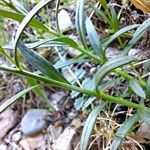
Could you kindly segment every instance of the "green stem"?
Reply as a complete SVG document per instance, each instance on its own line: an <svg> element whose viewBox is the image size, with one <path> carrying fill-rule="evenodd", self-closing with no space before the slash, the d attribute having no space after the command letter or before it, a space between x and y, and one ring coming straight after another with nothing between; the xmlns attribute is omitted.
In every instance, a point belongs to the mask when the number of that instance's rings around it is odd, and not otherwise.
<svg viewBox="0 0 150 150"><path fill-rule="evenodd" d="M133 77L129 75L129 74L120 69L115 69L114 72L119 75L120 75L126 79L129 80L133 79ZM142 80L139 80L139 84L143 87L146 87L146 83Z"/></svg>
<svg viewBox="0 0 150 150"><path fill-rule="evenodd" d="M137 76L138 79L141 86L146 87L147 86L144 80L143 80L138 72L133 65L132 63L131 65L130 65L133 70Z"/></svg>
<svg viewBox="0 0 150 150"><path fill-rule="evenodd" d="M56 19L56 26L57 30L60 34L61 36L61 31L60 30L58 16L59 10L60 0L57 0L56 5L56 11L55 15Z"/></svg>
<svg viewBox="0 0 150 150"><path fill-rule="evenodd" d="M125 43L124 45L120 37L117 38L117 39L122 49L126 48L125 47ZM117 31L116 30L116 32L117 32Z"/></svg>
<svg viewBox="0 0 150 150"><path fill-rule="evenodd" d="M133 33L131 32L127 33L123 33L121 36L120 34L120 37L127 38L132 38L133 37ZM111 29L107 29L105 30L107 34L114 34L115 32L115 31Z"/></svg>
<svg viewBox="0 0 150 150"><path fill-rule="evenodd" d="M102 61L103 60L99 59L101 58L87 50L83 49L80 47L78 50L85 54L90 58L92 58L95 62L100 64Z"/></svg>
<svg viewBox="0 0 150 150"><path fill-rule="evenodd" d="M123 77L128 80L130 80L134 77L132 77L127 73L122 70L117 68L117 69L114 70L114 74L115 73L122 76Z"/></svg>
<svg viewBox="0 0 150 150"><path fill-rule="evenodd" d="M110 95L106 95L105 93L100 92L98 96L100 98L102 98L108 101L113 103L120 104L130 107L137 109L140 109L141 107L141 105L131 102L128 100L123 99L123 98L111 96Z"/></svg>
<svg viewBox="0 0 150 150"><path fill-rule="evenodd" d="M102 92L98 93L97 92L85 89L72 85L64 83L51 79L45 78L47 77L40 76L36 74L34 74L24 70L19 70L15 68L5 67L0 66L0 70L6 71L10 71L9 72L18 74L30 77L31 78L36 79L40 81L44 81L42 82L49 84L54 87L58 87L70 90L73 90L81 93L84 94L94 97L100 98L110 102L124 105L130 107L137 109L140 109L141 107L141 105L131 102L128 100L118 97L111 96L106 94Z"/></svg>

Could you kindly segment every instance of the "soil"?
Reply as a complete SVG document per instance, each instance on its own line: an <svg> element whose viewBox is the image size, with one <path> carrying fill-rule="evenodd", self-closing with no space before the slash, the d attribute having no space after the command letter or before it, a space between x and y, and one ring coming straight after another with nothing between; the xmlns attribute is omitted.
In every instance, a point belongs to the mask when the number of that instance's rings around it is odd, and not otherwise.
<svg viewBox="0 0 150 150"><path fill-rule="evenodd" d="M89 109L85 110L80 108L76 110L75 105L76 100L82 96L79 94L75 93L75 96L69 91L64 90L56 88L45 87L43 90L48 98L54 106L55 110L54 112L47 112L43 120L46 121L46 126L43 130L33 135L29 136L24 134L21 129L21 121L24 116L29 110L34 109L47 109L48 107L46 103L38 96L34 92L30 92L14 105L10 107L2 113L0 115L0 125L1 123L0 132L0 150L70 150L79 150L79 146L80 138L85 119L87 118ZM126 119L127 114L131 114L132 110L120 105L118 106L112 104L110 108L101 116L105 119L107 114L111 118L113 115L116 124L110 121L108 124L105 120L100 121L101 118L98 118L96 125L97 129L95 129L91 139L90 150L101 150L103 145L105 146L113 139L109 138L110 132L113 136L116 127ZM22 77L1 71L0 74L0 104L27 87L27 83ZM121 16L121 27L123 27L132 24L141 23L149 17L149 15L145 14L130 4L123 9ZM148 31L141 40L135 45L134 49L137 49L138 53L136 53L137 58L142 55L142 60L148 59L150 55L150 35ZM87 62L87 63L75 65L70 69L74 72L80 70L83 75L78 78L81 83L85 78L90 78L97 68L97 66ZM102 21L94 14L92 16L92 20L94 23L99 34L102 38L107 36L108 34L105 29L109 26ZM118 95L121 93L126 99L127 95L123 95L123 93L127 86L124 80L120 80L122 81L117 82L116 86L108 88L106 92L112 95ZM9 34L9 38L12 43L16 32L19 24L10 20L6 20L6 30ZM138 130L137 134L141 136L139 140L135 139L142 145L144 149L149 149L148 144L149 146L150 139L147 135L145 141L145 135L141 134L150 128L149 126L143 127L143 128ZM133 140L135 136L130 135L123 143L124 148L129 149L136 150L138 146ZM55 21L54 12L55 4L45 8L45 12L52 16L51 21L55 29ZM47 48L46 51L43 55L45 58L55 63L58 59L52 49L48 49L52 54L47 53ZM75 5L72 5L66 9L71 17L71 20L74 25L75 11ZM74 28L70 30L65 32L68 36L72 36L78 40L77 34ZM3 56L0 56L0 65L6 64L11 65ZM115 80L116 78L115 74L111 74L104 80L108 81ZM121 47L115 42L109 47L115 48L121 52ZM66 55L66 59L73 57L77 53L71 52ZM27 32L31 34L36 34L34 30L27 28ZM113 4L122 5L120 1L112 0ZM35 17L44 22L46 22L39 14ZM28 64L29 70L36 71L32 66ZM92 104L96 106L99 102L94 99ZM136 103L139 101L138 97L134 97ZM87 15L92 11L88 8ZM112 114L115 108L115 112L112 116ZM12 53L11 49L10 51L11 55ZM114 53L112 56L116 54Z"/></svg>

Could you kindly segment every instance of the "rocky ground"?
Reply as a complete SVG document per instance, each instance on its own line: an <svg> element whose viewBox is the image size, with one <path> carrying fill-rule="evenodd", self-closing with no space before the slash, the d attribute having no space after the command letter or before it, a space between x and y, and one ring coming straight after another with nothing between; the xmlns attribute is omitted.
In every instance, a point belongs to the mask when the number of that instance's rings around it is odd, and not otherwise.
<svg viewBox="0 0 150 150"><path fill-rule="evenodd" d="M74 102L76 98L72 98L70 92L61 89L45 88L44 90L48 98L53 105L56 111L52 112L49 112L46 110L47 106L43 100L32 92L23 97L20 102L12 106L0 114L0 150L79 150L80 137L85 118L87 117L87 112L84 110L76 110L74 106ZM26 81L18 76L14 75L4 72L0 72L0 101L1 103L17 93L23 90L27 85ZM75 6L74 5L66 9L62 9L59 13L60 29L70 36L77 39L76 33L74 29L74 24ZM132 6L127 8L123 11L122 20L122 26L123 26L135 23L141 23L144 19L148 18L148 16L137 10ZM135 48L130 51L130 55L135 55L139 57L148 58L150 53L149 52L150 45L146 38L143 39ZM149 149L150 136L149 132L150 128L147 124L143 123L140 128L136 132L136 134L139 139L135 139L141 143L146 144L145 149ZM96 68L96 66L91 65L93 64L85 63L82 65L80 65L82 75L80 77L82 81L84 75L88 72L88 76L92 75ZM115 44L107 49L107 56L110 58L114 57L120 54L120 50ZM6 20L7 30L11 30L10 35L9 34L12 43L15 33L9 27L15 27L11 25L9 26L8 22L12 24L12 21ZM124 144L126 144L128 148L126 149L132 149L136 150L134 141L128 139ZM104 26L94 15L93 20L97 28L101 31ZM69 57L77 56L80 52L69 49ZM3 58L5 57L0 56L0 65L9 63ZM101 133L98 140L105 144L105 137ZM98 147L97 145L91 144L91 150L102 149L102 147ZM125 109L120 107L118 112L122 113ZM80 66L76 66L71 70L76 71ZM116 89L111 89L111 91L121 89L122 85ZM147 34L148 40L149 42L149 34ZM133 144L131 148L130 148L129 144ZM101 34L105 36L105 33L99 33ZM46 57L48 55L41 53ZM51 55L47 57L51 59ZM133 9L135 11L130 11ZM66 19L64 22L64 18ZM118 117L121 118L122 116Z"/></svg>

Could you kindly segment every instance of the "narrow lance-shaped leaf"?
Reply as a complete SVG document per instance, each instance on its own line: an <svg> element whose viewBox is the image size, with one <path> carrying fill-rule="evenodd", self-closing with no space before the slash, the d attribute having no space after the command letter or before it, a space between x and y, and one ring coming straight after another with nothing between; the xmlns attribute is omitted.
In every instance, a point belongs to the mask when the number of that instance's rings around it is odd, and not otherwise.
<svg viewBox="0 0 150 150"><path fill-rule="evenodd" d="M96 6L91 5L92 8L97 16L105 22L109 24L111 24L110 21L104 12L95 7Z"/></svg>
<svg viewBox="0 0 150 150"><path fill-rule="evenodd" d="M8 18L21 22L23 20L25 16L21 14L12 12L5 10L1 10L0 8L0 16ZM32 19L29 24L31 26L37 28L46 32L49 32L49 28L48 28L39 21L35 19Z"/></svg>
<svg viewBox="0 0 150 150"><path fill-rule="evenodd" d="M92 132L92 130L96 121L97 117L104 107L105 107L106 103L105 102L103 103L99 106L98 106L94 109L92 111L88 117L85 123L82 133L81 137L80 150L87 150L88 144L90 137L90 136Z"/></svg>
<svg viewBox="0 0 150 150"><path fill-rule="evenodd" d="M95 82L96 88L100 82L101 82L105 75L114 69L127 64L137 60L135 57L129 56L121 56L118 58L112 59L110 60L101 67L100 68L96 74L95 78Z"/></svg>
<svg viewBox="0 0 150 150"><path fill-rule="evenodd" d="M15 39L15 47L17 47L17 43L21 35L21 34L25 28L35 15L37 12L50 2L53 0L41 0L31 11L27 14L21 23L17 31Z"/></svg>
<svg viewBox="0 0 150 150"><path fill-rule="evenodd" d="M130 40L128 44L124 50L124 54L127 55L130 49L141 39L150 26L150 18L149 18L146 20L139 26L134 34L134 37Z"/></svg>
<svg viewBox="0 0 150 150"><path fill-rule="evenodd" d="M8 54L6 52L0 45L0 53L4 55L4 56Z"/></svg>
<svg viewBox="0 0 150 150"><path fill-rule="evenodd" d="M46 5L53 0L41 0L31 11L27 14L21 23L17 31L16 36L14 42L14 46L15 54L14 52L15 57L14 55L15 59L15 62L18 68L19 66L20 68L19 60L18 62L17 49L17 45L21 35L25 28L36 14L39 10L40 10Z"/></svg>
<svg viewBox="0 0 150 150"><path fill-rule="evenodd" d="M150 97L150 75L147 80L147 86L146 84L147 92L148 97Z"/></svg>
<svg viewBox="0 0 150 150"><path fill-rule="evenodd" d="M138 114L140 118L140 120L145 122L146 123L150 125L150 109L143 106L142 105L141 109L138 110Z"/></svg>
<svg viewBox="0 0 150 150"><path fill-rule="evenodd" d="M0 106L0 113L6 109L7 108L14 103L21 97L30 91L39 86L40 85L35 85L35 86L28 88L20 92L14 96L9 99ZM20 100L21 100L21 99L20 98Z"/></svg>
<svg viewBox="0 0 150 150"><path fill-rule="evenodd" d="M89 57L90 58L92 58L96 60L97 62L97 60L100 61L101 61L99 57L96 55L92 54L92 52L87 50L88 49L85 49L79 46L75 41L70 38L66 37L60 37L52 40L54 41L61 42L69 46L78 50Z"/></svg>
<svg viewBox="0 0 150 150"><path fill-rule="evenodd" d="M110 12L112 17L111 18L111 25L114 30L117 31L119 30L119 20L118 16L114 7L110 6Z"/></svg>
<svg viewBox="0 0 150 150"><path fill-rule="evenodd" d="M136 31L134 35L135 37L142 33L144 32L142 31L146 31L150 26L150 18L149 18L143 22Z"/></svg>
<svg viewBox="0 0 150 150"><path fill-rule="evenodd" d="M85 20L84 15L84 6L85 0L78 0L77 3L76 14L76 18L75 22L76 20L76 25L77 31L79 35L79 37L85 49L86 47L87 49L87 45L85 33L85 29L84 24L85 21L84 18Z"/></svg>
<svg viewBox="0 0 150 150"><path fill-rule="evenodd" d="M21 5L21 3L17 0L11 0L12 4L15 6L18 11L25 15L26 14L29 12L23 7L25 6Z"/></svg>
<svg viewBox="0 0 150 150"><path fill-rule="evenodd" d="M132 79L130 80L129 81L129 85L132 90L139 96L145 99L146 97L145 93L143 89L140 85L136 79Z"/></svg>
<svg viewBox="0 0 150 150"><path fill-rule="evenodd" d="M108 8L106 0L99 0L100 4L102 5L105 10L105 11L109 11Z"/></svg>
<svg viewBox="0 0 150 150"><path fill-rule="evenodd" d="M0 53L10 60L13 64L14 63L12 57L11 59L11 55L10 57L5 50L0 46Z"/></svg>
<svg viewBox="0 0 150 150"><path fill-rule="evenodd" d="M100 38L97 33L95 29L93 24L89 18L86 18L86 29L88 36L90 42L93 49L95 53L96 54L102 58L104 57L103 51L101 45Z"/></svg>
<svg viewBox="0 0 150 150"><path fill-rule="evenodd" d="M145 31L143 31L143 32L136 36L134 34L134 36L128 43L125 48L123 52L124 55L127 55L130 49L142 38L145 33Z"/></svg>
<svg viewBox="0 0 150 150"><path fill-rule="evenodd" d="M19 42L18 45L18 47L21 52L25 58L26 58L28 62L34 66L42 73L50 78L61 82L67 83L71 84L56 70L53 66L53 65L44 58L40 56L40 55L33 51L28 49L22 42Z"/></svg>
<svg viewBox="0 0 150 150"><path fill-rule="evenodd" d="M102 48L103 46L105 50L112 41L113 43L113 41L124 33L131 30L140 26L139 24L133 24L135 25L131 25L123 28L118 31L114 34L104 43L103 44Z"/></svg>
<svg viewBox="0 0 150 150"><path fill-rule="evenodd" d="M78 50L80 49L79 45L72 39L64 36L63 37L59 37L52 40L54 41L61 42L69 46Z"/></svg>
<svg viewBox="0 0 150 150"><path fill-rule="evenodd" d="M80 63L88 62L90 60L83 58L85 57L81 57L81 59L79 58L73 59L60 63L54 65L56 69L57 68L58 69L69 66L73 64Z"/></svg>
<svg viewBox="0 0 150 150"><path fill-rule="evenodd" d="M122 142L122 141L126 136L136 122L138 122L139 119L138 114L134 114L134 115L130 117L124 122L123 122L121 126L118 130L113 141L111 146L111 150L118 150L119 147Z"/></svg>
<svg viewBox="0 0 150 150"><path fill-rule="evenodd" d="M57 46L58 47L66 46L64 43L55 41L52 41L52 39L48 39L44 40L40 40L37 42L25 44L29 49L38 48L36 47L40 48L51 47Z"/></svg>

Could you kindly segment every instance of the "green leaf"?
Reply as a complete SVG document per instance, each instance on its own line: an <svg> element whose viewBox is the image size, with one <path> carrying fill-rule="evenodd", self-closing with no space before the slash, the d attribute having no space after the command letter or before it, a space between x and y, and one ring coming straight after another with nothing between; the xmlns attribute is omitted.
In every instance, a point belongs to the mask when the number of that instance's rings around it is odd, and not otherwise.
<svg viewBox="0 0 150 150"><path fill-rule="evenodd" d="M23 20L25 16L21 14L12 12L11 11L3 10L0 9L0 16L9 18L20 22ZM37 28L46 32L49 32L49 28L48 28L39 21L35 19L32 19L29 24L31 26Z"/></svg>
<svg viewBox="0 0 150 150"><path fill-rule="evenodd" d="M0 46L0 53L10 60L13 64L14 63L12 57L11 59L11 55L10 57L5 50Z"/></svg>
<svg viewBox="0 0 150 150"><path fill-rule="evenodd" d="M122 141L126 136L136 122L138 122L139 119L138 114L134 114L134 115L130 117L124 122L123 123L119 129L118 130L115 136L111 146L111 150L118 150L119 147L122 142Z"/></svg>
<svg viewBox="0 0 150 150"><path fill-rule="evenodd" d="M53 66L53 65L44 58L39 55L35 52L31 50L30 50L21 42L19 42L18 45L19 50L20 50L23 55L27 60L30 64L34 65L35 67L36 68L42 73L52 79L55 80L66 83L67 83L71 84L56 70Z"/></svg>
<svg viewBox="0 0 150 150"><path fill-rule="evenodd" d="M102 58L104 57L103 51L101 45L100 38L97 33L95 29L93 24L89 18L86 18L86 29L89 40L93 49L95 53L96 54Z"/></svg>
<svg viewBox="0 0 150 150"><path fill-rule="evenodd" d="M109 19L107 17L104 12L96 8L95 6L91 5L92 9L94 10L96 15L106 23L111 24Z"/></svg>
<svg viewBox="0 0 150 150"><path fill-rule="evenodd" d="M145 92L140 85L136 79L133 79L129 80L129 85L132 90L139 96L145 99L146 97Z"/></svg>
<svg viewBox="0 0 150 150"><path fill-rule="evenodd" d="M0 46L0 53L4 55L5 57L7 55L6 51Z"/></svg>
<svg viewBox="0 0 150 150"><path fill-rule="evenodd" d="M52 41L52 39L47 39L45 40L40 40L37 42L25 44L29 49L38 48L36 47L40 48L47 47L52 47L56 46L59 47L66 46L64 43L56 41Z"/></svg>
<svg viewBox="0 0 150 150"><path fill-rule="evenodd" d="M150 18L149 18L143 22L136 31L134 35L135 37L143 33L143 31L146 31L150 26Z"/></svg>
<svg viewBox="0 0 150 150"><path fill-rule="evenodd" d="M143 63L143 72L141 73L143 73L142 77L146 77L145 76L150 70L150 59L147 59L146 62ZM149 80L149 84L150 86L150 82Z"/></svg>
<svg viewBox="0 0 150 150"><path fill-rule="evenodd" d="M93 54L92 53L91 51L87 51L87 49L81 48L73 39L63 36L65 37L60 37L52 40L54 41L61 42L73 48L78 50L92 59L93 58L95 60L101 61L99 57Z"/></svg>
<svg viewBox="0 0 150 150"><path fill-rule="evenodd" d="M88 98L84 95L85 96L80 97L76 99L75 98L74 106L76 110L80 110L84 107L83 106L87 99Z"/></svg>
<svg viewBox="0 0 150 150"><path fill-rule="evenodd" d="M150 109L145 107L142 107L142 108L138 110L138 114L140 118L140 120L145 122L146 123L150 125Z"/></svg>
<svg viewBox="0 0 150 150"><path fill-rule="evenodd" d="M12 2L13 4L18 11L25 15L29 12L21 5L21 3L16 0L11 0L11 4Z"/></svg>
<svg viewBox="0 0 150 150"><path fill-rule="evenodd" d="M95 101L95 97L91 97L87 99L83 105L83 110L84 110L90 106L91 104L92 106L94 99Z"/></svg>
<svg viewBox="0 0 150 150"><path fill-rule="evenodd" d="M127 55L130 49L136 44L137 44L138 41L142 38L145 33L145 31L142 32L142 33L136 36L134 35L133 37L128 43L125 48L123 52L124 55Z"/></svg>
<svg viewBox="0 0 150 150"><path fill-rule="evenodd" d="M124 33L131 30L140 26L139 24L133 24L135 25L131 25L123 28L118 31L114 34L105 42L104 41L102 48L103 46L105 50L111 42L112 43L116 38L117 38Z"/></svg>
<svg viewBox="0 0 150 150"><path fill-rule="evenodd" d="M100 4L102 5L105 10L105 11L109 9L108 8L106 0L99 0Z"/></svg>
<svg viewBox="0 0 150 150"><path fill-rule="evenodd" d="M11 105L17 101L18 101L22 99L19 99L21 97L27 93L40 85L35 85L35 86L26 89L20 92L14 96L9 99L0 106L0 114L3 111ZM18 99L19 99L19 100Z"/></svg>
<svg viewBox="0 0 150 150"><path fill-rule="evenodd" d="M79 0L77 1L76 14L76 18L75 19L77 31L81 42L83 43L81 44L85 47L83 48L87 48L87 44L86 40L84 22L85 22L84 19L84 6L85 0Z"/></svg>
<svg viewBox="0 0 150 150"><path fill-rule="evenodd" d="M132 47L140 40L148 29L149 29L150 25L150 18L149 18L143 22L138 28L134 34L134 36L129 42L127 46L124 50L124 54L127 55L127 54Z"/></svg>
<svg viewBox="0 0 150 150"><path fill-rule="evenodd" d="M115 79L114 79L105 83L100 85L99 88L101 91L105 91L105 90L113 87L117 85L117 83L121 83L122 82L121 79L123 78L117 78Z"/></svg>
<svg viewBox="0 0 150 150"><path fill-rule="evenodd" d="M110 24L114 30L114 31L118 31L119 27L119 20L115 9L113 8L115 7L110 6L110 10L112 18L111 16L111 24Z"/></svg>
<svg viewBox="0 0 150 150"><path fill-rule="evenodd" d="M64 36L65 37L60 37L52 40L54 41L61 42L75 49L79 50L80 48L78 44L72 39Z"/></svg>
<svg viewBox="0 0 150 150"><path fill-rule="evenodd" d="M14 51L15 49L14 56L15 62L17 67L20 68L20 66L17 53L17 45L22 33L23 33L24 30L29 23L39 10L40 10L46 5L53 0L41 0L31 11L27 14L21 23L17 31L16 36L14 42Z"/></svg>
<svg viewBox="0 0 150 150"><path fill-rule="evenodd" d="M87 150L88 144L90 137L90 136L92 132L92 130L96 121L97 117L104 107L105 107L106 103L104 102L99 106L98 106L94 109L92 111L88 117L84 125L83 131L82 132L80 146L80 150Z"/></svg>
<svg viewBox="0 0 150 150"><path fill-rule="evenodd" d="M61 63L59 63L55 65L54 64L55 68L59 69L65 67L66 67L73 64L80 63L88 62L89 60L88 59L84 59L84 57L81 57L81 60L80 58L76 59L72 59Z"/></svg>
<svg viewBox="0 0 150 150"><path fill-rule="evenodd" d="M150 96L150 75L147 80L147 85L146 83L147 89L147 94L149 98Z"/></svg>
<svg viewBox="0 0 150 150"><path fill-rule="evenodd" d="M114 69L119 67L130 63L137 60L135 57L129 56L120 56L119 58L115 58L110 60L101 67L100 68L97 72L95 78L95 83L96 87L97 87L107 73L108 73Z"/></svg>

